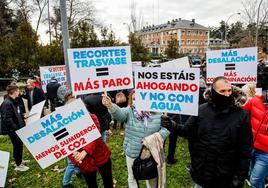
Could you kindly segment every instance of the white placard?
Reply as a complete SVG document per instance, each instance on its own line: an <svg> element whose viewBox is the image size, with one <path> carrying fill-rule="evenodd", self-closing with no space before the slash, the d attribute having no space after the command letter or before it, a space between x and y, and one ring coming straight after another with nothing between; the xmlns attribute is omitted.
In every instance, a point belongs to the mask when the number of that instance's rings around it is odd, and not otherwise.
<svg viewBox="0 0 268 188"><path fill-rule="evenodd" d="M173 68L141 68L135 70L135 105L138 111L144 110L147 111L164 112L180 114L193 115L198 115L199 88L199 83L200 73L199 69L187 68L176 68L176 70Z"/></svg>
<svg viewBox="0 0 268 188"><path fill-rule="evenodd" d="M81 99L77 99L69 104L64 106L56 111L29 125L17 131L16 132L35 159L43 169L49 166L67 156L98 138L101 136L96 126L90 116L86 108Z"/></svg>
<svg viewBox="0 0 268 188"><path fill-rule="evenodd" d="M9 152L1 151L0 152L0 187L5 187L5 184L7 175L9 160L10 154Z"/></svg>
<svg viewBox="0 0 268 188"><path fill-rule="evenodd" d="M78 95L92 93L133 88L133 83L132 66L130 48L129 46L119 46L117 47L86 48L68 49L68 55L70 74L71 84L72 90L74 95Z"/></svg>
<svg viewBox="0 0 268 188"><path fill-rule="evenodd" d="M29 124L34 122L40 119L43 109L44 105L46 101L45 100L43 101L38 103L32 106L32 107L29 113L28 117L26 121L26 124Z"/></svg>
<svg viewBox="0 0 268 188"><path fill-rule="evenodd" d="M39 67L40 71L41 82L42 88L45 93L47 92L46 89L47 84L51 81L51 77L55 76L55 77L60 84L62 85L66 85L66 80L67 82L66 75L65 65L58 65L56 66L47 66Z"/></svg>
<svg viewBox="0 0 268 188"><path fill-rule="evenodd" d="M180 58L174 60L165 62L160 64L162 66L160 67L169 68L190 68L188 56Z"/></svg>
<svg viewBox="0 0 268 188"><path fill-rule="evenodd" d="M250 48L241 48L224 50L208 51L206 52L207 64L207 83L212 83L214 78L218 76L226 76L231 83L238 83L242 84L251 83L257 83L257 47L252 47Z"/></svg>

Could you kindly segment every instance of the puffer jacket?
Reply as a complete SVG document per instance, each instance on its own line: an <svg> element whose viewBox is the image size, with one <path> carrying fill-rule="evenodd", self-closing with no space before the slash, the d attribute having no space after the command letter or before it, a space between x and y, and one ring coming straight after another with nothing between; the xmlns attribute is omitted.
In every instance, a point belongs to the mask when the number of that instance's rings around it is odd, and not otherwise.
<svg viewBox="0 0 268 188"><path fill-rule="evenodd" d="M123 108L118 107L116 104L113 104L112 110L108 111L111 113L112 117L118 121L126 123L125 124L125 135L124 142L123 146L125 154L129 157L134 158L138 157L141 149L142 147L142 139L156 132L159 132L163 139L165 140L169 134L169 132L167 129L160 126L161 122L161 114L159 113L155 113L151 115L152 121L148 121L148 123L147 128L144 124L144 120L139 121L134 115L134 113L131 107L130 106Z"/></svg>
<svg viewBox="0 0 268 188"><path fill-rule="evenodd" d="M268 110L266 106L264 105L263 100L264 96L255 96L246 103L243 107L246 110L250 113L250 118L254 140L254 148L255 148L262 151L266 153L268 153L268 129L267 131L268 125Z"/></svg>
<svg viewBox="0 0 268 188"><path fill-rule="evenodd" d="M234 91L233 96L236 96L233 105L222 111L217 110L212 102L210 92L204 94L209 102L202 104L199 108L199 116L191 116L184 125L176 124L175 128L179 136L188 138L191 145L190 150L192 167L190 172L194 181L205 188L227 188L231 187L232 182L237 180L242 184L244 180L247 176L251 157L252 143L252 133L247 112L239 107L244 103L237 98L244 98L239 94L240 90Z"/></svg>
<svg viewBox="0 0 268 188"><path fill-rule="evenodd" d="M82 163L77 163L74 158L70 155L68 156L72 162L75 166L79 167L79 168L82 174L87 173L95 171L97 171L99 167L100 167L106 163L110 158L111 153L109 149L101 137L88 144L78 151L80 151L85 150L87 153L86 157L82 161ZM100 130L100 127L98 119L96 115L92 114L90 114L93 121L99 130Z"/></svg>

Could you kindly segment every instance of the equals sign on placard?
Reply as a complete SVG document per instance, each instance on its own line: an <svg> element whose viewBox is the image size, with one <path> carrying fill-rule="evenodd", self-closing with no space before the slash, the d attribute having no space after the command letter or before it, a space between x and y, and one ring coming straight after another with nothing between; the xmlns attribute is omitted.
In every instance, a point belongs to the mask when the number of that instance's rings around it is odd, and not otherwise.
<svg viewBox="0 0 268 188"><path fill-rule="evenodd" d="M235 70L235 64L225 64L225 70Z"/></svg>
<svg viewBox="0 0 268 188"><path fill-rule="evenodd" d="M69 135L69 134L66 129L67 128L64 128L58 131L53 134L57 141Z"/></svg>
<svg viewBox="0 0 268 188"><path fill-rule="evenodd" d="M109 75L108 68L109 67L104 67L102 68L96 68L96 76L105 76Z"/></svg>

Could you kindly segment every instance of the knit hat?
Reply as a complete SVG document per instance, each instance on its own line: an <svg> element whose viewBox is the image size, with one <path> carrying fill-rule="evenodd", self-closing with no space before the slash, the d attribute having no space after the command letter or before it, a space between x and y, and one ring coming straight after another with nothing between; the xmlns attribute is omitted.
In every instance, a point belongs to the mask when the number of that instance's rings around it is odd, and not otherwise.
<svg viewBox="0 0 268 188"><path fill-rule="evenodd" d="M73 93L72 92L67 86L60 86L57 91L57 96L60 103L65 104L68 96Z"/></svg>

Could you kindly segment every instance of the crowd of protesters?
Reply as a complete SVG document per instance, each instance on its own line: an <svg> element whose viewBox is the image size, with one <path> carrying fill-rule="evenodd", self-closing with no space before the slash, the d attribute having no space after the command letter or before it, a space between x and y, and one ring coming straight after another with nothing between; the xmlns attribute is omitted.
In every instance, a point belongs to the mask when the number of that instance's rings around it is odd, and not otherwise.
<svg viewBox="0 0 268 188"><path fill-rule="evenodd" d="M218 76L209 87L205 82L206 70L202 65L201 69L200 90L198 116L188 116L142 111L137 111L135 100L135 90L114 91L107 94L98 93L79 96L84 102L91 117L101 133L101 137L75 152L67 158L67 164L62 183L63 187L73 187L71 177L74 171L80 177L84 177L88 187L98 187L96 175L98 171L102 178L104 188L113 188L111 152L106 143L106 132L112 123L114 129L118 123L125 130L123 148L125 153L128 176L128 188L138 188L140 183L134 178L132 167L134 161L145 147L155 159L158 169L158 177L146 181L147 188L166 187L165 160L161 159L165 142L169 136L167 163L171 165L177 162L175 154L175 150L178 136L186 138L188 142L191 164L187 165L196 188L242 188L246 179L253 188L264 188L268 174L268 68L264 62L268 55L264 56L265 48L258 64L257 77L257 84L247 84L240 88L231 84L226 77ZM7 94L1 106L1 134L8 135L13 145L13 155L16 165L15 170L20 172L30 169L25 164L30 161L23 160L23 144L15 131L25 126L26 112L22 98L27 99L27 106L29 110L36 104L47 99L45 106L50 106L50 111L55 112L55 108L69 104L75 99L68 87L59 85L55 77L51 77L51 81L47 86L47 94L44 93L38 80L27 79L26 92L21 92L16 84L11 84L6 88ZM263 92L257 92L259 88Z"/></svg>

